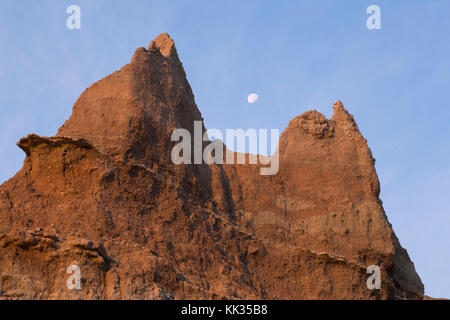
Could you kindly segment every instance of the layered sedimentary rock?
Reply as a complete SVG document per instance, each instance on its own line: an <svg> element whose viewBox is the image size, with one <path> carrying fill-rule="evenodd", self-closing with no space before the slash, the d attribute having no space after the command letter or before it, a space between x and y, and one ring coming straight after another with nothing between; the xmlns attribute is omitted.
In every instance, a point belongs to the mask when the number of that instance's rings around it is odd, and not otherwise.
<svg viewBox="0 0 450 320"><path fill-rule="evenodd" d="M372 155L353 118L339 102L335 103L333 117L329 120L316 111L307 112L293 119L281 136L278 148L280 170L274 175L260 175L261 164L173 164L170 153L176 143L170 139L175 129L184 128L194 135L194 121L203 121L173 42L167 34L161 34L146 48L138 48L129 64L88 88L75 103L72 115L54 137L42 137L33 134L21 139L17 145L26 153L23 169L0 187L0 298L13 299L330 299L423 299L423 286L406 251L402 248L389 223L379 198L379 183ZM378 265L381 271L381 289L371 289L366 286L369 265ZM81 274L81 290L69 289L67 268L73 265L79 266Z"/></svg>

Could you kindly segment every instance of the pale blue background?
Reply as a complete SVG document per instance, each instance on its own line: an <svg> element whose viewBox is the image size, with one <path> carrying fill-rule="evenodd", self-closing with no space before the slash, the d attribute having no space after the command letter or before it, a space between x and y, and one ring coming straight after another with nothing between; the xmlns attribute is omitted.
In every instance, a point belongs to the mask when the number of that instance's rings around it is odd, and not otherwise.
<svg viewBox="0 0 450 320"><path fill-rule="evenodd" d="M309 1L117 1L108 0L68 1L57 0L36 1L0 0L0 134L1 140L0 181L5 181L21 168L25 154L14 144L29 132L50 136L70 116L72 105L81 92L91 84L129 62L136 47L145 46L161 32L169 32L175 42L208 128L285 128L292 118L314 107L330 118L334 101L340 99L355 117L374 154L382 188L381 196L388 216L402 244L408 251L424 283L427 295L450 298L450 245L449 226L450 150L449 107L450 79L450 0L350 1L313 0ZM82 12L82 27L80 31L66 29L66 8L71 4L80 5ZM382 30L369 31L366 27L366 7L374 3L381 7ZM245 101L251 91L260 94L260 100L252 106Z"/></svg>

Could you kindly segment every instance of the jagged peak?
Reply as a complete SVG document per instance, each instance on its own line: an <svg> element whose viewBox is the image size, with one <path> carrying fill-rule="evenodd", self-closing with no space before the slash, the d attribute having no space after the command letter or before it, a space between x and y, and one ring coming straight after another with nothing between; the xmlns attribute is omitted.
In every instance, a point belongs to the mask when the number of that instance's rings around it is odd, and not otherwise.
<svg viewBox="0 0 450 320"><path fill-rule="evenodd" d="M132 65L133 64L140 60L146 61L149 57L152 61L152 54L156 54L168 59L175 61L177 65L181 64L176 48L174 41L170 37L167 33L163 33L158 35L155 39L150 41L148 48L140 47L136 49L131 60Z"/></svg>
<svg viewBox="0 0 450 320"><path fill-rule="evenodd" d="M282 136L287 136L286 132L292 131L296 131L300 130L302 132L308 133L319 138L328 137L333 137L333 130L330 124L328 119L321 113L314 109L303 113L294 118L290 121L288 126L282 134Z"/></svg>
<svg viewBox="0 0 450 320"><path fill-rule="evenodd" d="M359 129L355 120L352 114L350 114L344 106L340 99L333 104L333 115L329 120L321 113L314 109L303 113L290 121L288 126L285 131L298 130L300 127L302 131L312 134L320 138L325 137L334 137L334 129L336 126L342 129L346 132L351 132L359 134Z"/></svg>
<svg viewBox="0 0 450 320"><path fill-rule="evenodd" d="M332 120L350 120L354 122L353 116L352 116L344 106L341 100L337 100L333 105L333 115L331 119Z"/></svg>
<svg viewBox="0 0 450 320"><path fill-rule="evenodd" d="M157 158L162 159L161 153L165 152L170 155L169 145L172 128L192 128L194 120L202 120L201 115L195 103L194 97L182 65L178 57L173 40L166 33L160 35L151 42L148 49L141 47L136 50L130 63L107 77L97 82L86 90L75 103L71 117L65 123L58 131L57 135L64 136L85 138L104 154L129 156L138 152L140 158L150 162ZM158 140L157 136L166 137L165 144ZM156 150L157 146L164 150Z"/></svg>
<svg viewBox="0 0 450 320"><path fill-rule="evenodd" d="M338 126L344 129L344 131L348 132L352 131L358 133L359 135L359 129L357 124L352 114L350 114L344 106L342 102L342 101L339 100L334 103L333 108L334 113L331 119Z"/></svg>
<svg viewBox="0 0 450 320"><path fill-rule="evenodd" d="M345 108L341 100L336 101L333 105L333 109L334 113L343 112L347 112L348 114L348 112Z"/></svg>
<svg viewBox="0 0 450 320"><path fill-rule="evenodd" d="M171 38L168 33L162 33L155 38L155 40L152 40L149 45L148 50L158 50L163 56L167 57L171 56L175 51L176 54L176 49L174 41Z"/></svg>

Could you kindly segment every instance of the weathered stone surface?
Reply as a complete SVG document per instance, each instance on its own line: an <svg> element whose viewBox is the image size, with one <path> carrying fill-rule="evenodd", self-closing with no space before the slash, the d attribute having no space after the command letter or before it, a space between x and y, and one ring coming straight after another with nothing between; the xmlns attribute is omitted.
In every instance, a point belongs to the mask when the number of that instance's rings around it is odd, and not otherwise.
<svg viewBox="0 0 450 320"><path fill-rule="evenodd" d="M27 154L22 170L0 187L0 298L13 299L252 299L423 299L423 286L406 251L400 246L379 200L379 184L372 155L353 118L339 102L335 103L333 117L329 120L316 111L307 112L293 119L279 141L280 168L277 175L260 176L260 165L175 165L169 160L174 143L169 137L176 128L187 128L192 134L194 121L202 119L172 39L166 34L161 34L146 48L138 48L129 64L88 88L75 103L72 115L54 137L26 136L18 144ZM373 264L381 266L382 284L380 290L368 290L366 268ZM66 269L71 265L81 266L82 290L68 290Z"/></svg>

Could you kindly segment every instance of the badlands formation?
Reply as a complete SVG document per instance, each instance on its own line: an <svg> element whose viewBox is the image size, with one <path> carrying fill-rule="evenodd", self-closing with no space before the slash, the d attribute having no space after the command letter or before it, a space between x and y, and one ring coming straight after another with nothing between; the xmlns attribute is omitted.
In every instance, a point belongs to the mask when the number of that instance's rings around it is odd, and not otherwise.
<svg viewBox="0 0 450 320"><path fill-rule="evenodd" d="M194 121L203 121L172 39L166 34L161 34L146 48L137 48L130 63L86 89L74 105L72 115L52 138L31 134L19 140L18 145L26 154L23 168L0 187L0 299L423 299L424 287L406 251L400 244L388 220L379 197L380 187L371 152L354 119L339 101L334 104L333 118L327 119L316 111L307 112L293 119L281 136L279 143L279 171L273 175L260 175L260 164L173 164L170 152L176 143L170 139L174 129L183 128L193 133ZM372 265L380 266L381 289L369 289L367 268ZM78 266L80 273L80 289L70 289L67 284L69 266Z"/></svg>

